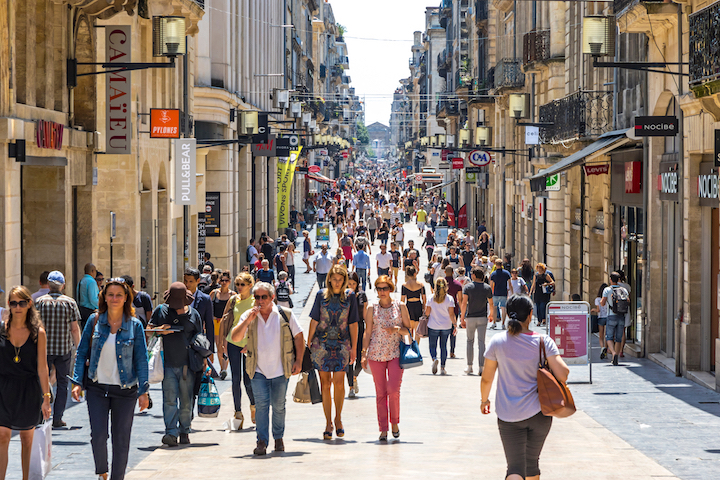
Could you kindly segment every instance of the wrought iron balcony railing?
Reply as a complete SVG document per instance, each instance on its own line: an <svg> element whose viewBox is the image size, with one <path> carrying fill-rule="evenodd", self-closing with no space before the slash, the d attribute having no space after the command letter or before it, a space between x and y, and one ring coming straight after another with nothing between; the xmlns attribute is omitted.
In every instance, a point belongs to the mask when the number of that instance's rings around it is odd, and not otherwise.
<svg viewBox="0 0 720 480"><path fill-rule="evenodd" d="M692 87L720 80L720 42L718 38L718 32L720 32L720 3L717 2L689 16L690 45L689 68L689 83Z"/></svg>
<svg viewBox="0 0 720 480"><path fill-rule="evenodd" d="M194 0L196 4L197 4L202 8L204 9L205 7L205 0Z"/></svg>
<svg viewBox="0 0 720 480"><path fill-rule="evenodd" d="M525 76L521 69L520 60L516 59L505 58L496 64L494 75L494 88L516 88L523 87L525 83Z"/></svg>
<svg viewBox="0 0 720 480"><path fill-rule="evenodd" d="M552 123L553 127L540 127L540 141L544 144L554 144L569 140L584 139L589 137L598 136L611 130L613 123L613 114L612 109L613 99L612 92L579 91L539 107L539 122L544 123Z"/></svg>
<svg viewBox="0 0 720 480"><path fill-rule="evenodd" d="M550 30L540 30L538 31L532 31L525 34L523 40L523 65L533 64L532 63L546 60L550 58Z"/></svg>

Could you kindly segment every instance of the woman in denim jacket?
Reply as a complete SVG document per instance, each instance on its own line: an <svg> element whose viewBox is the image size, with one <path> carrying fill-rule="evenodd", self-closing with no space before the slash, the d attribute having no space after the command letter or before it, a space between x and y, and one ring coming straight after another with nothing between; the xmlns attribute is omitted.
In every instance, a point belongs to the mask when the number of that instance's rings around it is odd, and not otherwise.
<svg viewBox="0 0 720 480"><path fill-rule="evenodd" d="M91 316L85 326L78 349L74 368L72 396L78 402L83 386L83 378L86 373L87 403L91 429L91 442L95 464L95 471L100 479L108 480L107 440L108 436L108 416L112 419L111 431L113 452L111 480L120 480L124 478L127 464L134 410L137 400L141 411L148 407L148 371L147 350L143 325L134 315L133 300L128 287L122 278L113 278L108 281L99 295L98 311Z"/></svg>

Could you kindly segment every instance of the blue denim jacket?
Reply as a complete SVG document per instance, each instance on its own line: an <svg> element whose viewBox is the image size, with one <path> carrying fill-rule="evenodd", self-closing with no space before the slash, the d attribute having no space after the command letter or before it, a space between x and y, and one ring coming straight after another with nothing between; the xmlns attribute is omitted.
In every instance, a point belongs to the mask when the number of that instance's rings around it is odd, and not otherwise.
<svg viewBox="0 0 720 480"><path fill-rule="evenodd" d="M116 336L116 350L119 375L122 388L130 388L137 385L139 395L147 393L149 388L148 377L148 364L147 349L143 324L135 317L130 318L124 317ZM97 369L102 349L110 333L110 328L107 318L107 313L100 314L94 327L94 315L90 316L83 331L81 341L77 349L73 376L71 380L74 384L81 385L86 362L89 358L88 377L91 381L97 381Z"/></svg>

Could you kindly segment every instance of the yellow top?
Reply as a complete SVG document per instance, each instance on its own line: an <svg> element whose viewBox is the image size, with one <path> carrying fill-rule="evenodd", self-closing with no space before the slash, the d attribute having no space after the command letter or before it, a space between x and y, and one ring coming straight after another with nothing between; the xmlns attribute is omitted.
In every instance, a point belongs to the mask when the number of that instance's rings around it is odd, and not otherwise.
<svg viewBox="0 0 720 480"><path fill-rule="evenodd" d="M242 314L248 310L254 307L255 301L253 295L244 300L240 300L238 295L238 298L235 303L233 313L234 318L232 326L226 338L227 341L239 347L244 348L247 343L247 335L239 342L232 341L232 329L237 325Z"/></svg>

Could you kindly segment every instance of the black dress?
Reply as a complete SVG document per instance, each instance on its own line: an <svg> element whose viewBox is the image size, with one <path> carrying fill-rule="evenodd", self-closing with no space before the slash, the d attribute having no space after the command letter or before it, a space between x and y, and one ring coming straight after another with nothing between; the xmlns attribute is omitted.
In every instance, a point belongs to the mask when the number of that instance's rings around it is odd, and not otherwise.
<svg viewBox="0 0 720 480"><path fill-rule="evenodd" d="M17 353L15 348L6 336L0 336L0 426L16 430L29 430L42 423L42 409L43 395L37 369L37 346L30 336ZM15 357L19 358L19 363L14 361Z"/></svg>

